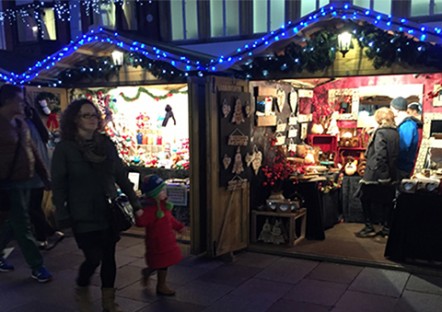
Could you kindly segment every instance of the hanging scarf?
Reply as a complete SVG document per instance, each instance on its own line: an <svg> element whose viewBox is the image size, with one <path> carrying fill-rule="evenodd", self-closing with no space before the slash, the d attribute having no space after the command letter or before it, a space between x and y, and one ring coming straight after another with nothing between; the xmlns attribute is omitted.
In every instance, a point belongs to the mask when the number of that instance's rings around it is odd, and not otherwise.
<svg viewBox="0 0 442 312"><path fill-rule="evenodd" d="M93 138L90 140L85 140L77 136L76 141L78 145L80 150L87 161L94 163L101 163L107 159L104 141L102 137L98 134L94 134Z"/></svg>

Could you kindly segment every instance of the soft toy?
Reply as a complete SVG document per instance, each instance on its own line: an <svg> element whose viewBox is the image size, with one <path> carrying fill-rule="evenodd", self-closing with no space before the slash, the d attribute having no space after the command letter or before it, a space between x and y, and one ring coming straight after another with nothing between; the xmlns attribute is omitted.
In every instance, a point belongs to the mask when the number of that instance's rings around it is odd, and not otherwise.
<svg viewBox="0 0 442 312"><path fill-rule="evenodd" d="M35 106L37 107L41 114L47 117L46 126L48 130L52 132L56 131L59 127L58 115L61 110L60 106L60 102L59 98L52 93L48 92L40 92L37 96L35 100L36 104Z"/></svg>

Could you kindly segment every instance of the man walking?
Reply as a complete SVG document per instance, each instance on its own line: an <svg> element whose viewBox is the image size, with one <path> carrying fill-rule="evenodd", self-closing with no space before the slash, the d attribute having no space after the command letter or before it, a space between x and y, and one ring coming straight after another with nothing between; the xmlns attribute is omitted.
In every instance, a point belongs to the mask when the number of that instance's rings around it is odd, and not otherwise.
<svg viewBox="0 0 442 312"><path fill-rule="evenodd" d="M7 210L7 216L0 226L0 272L9 272L14 270L14 266L8 263L3 256L3 251L13 235L17 242L27 263L31 269L31 277L42 283L51 280L52 276L43 265L43 258L36 244L31 231L28 212L30 189L29 183L34 174L38 174L48 189L49 187L49 175L47 169L38 154L32 142L29 129L24 118L23 103L23 94L21 88L7 84L0 87L0 190L7 202L0 203L2 210Z"/></svg>

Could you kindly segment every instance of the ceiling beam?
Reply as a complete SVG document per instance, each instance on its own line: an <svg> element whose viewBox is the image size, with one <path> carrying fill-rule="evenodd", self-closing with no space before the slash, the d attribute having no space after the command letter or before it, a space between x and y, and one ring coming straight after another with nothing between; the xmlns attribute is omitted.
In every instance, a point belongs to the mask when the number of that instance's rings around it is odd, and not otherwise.
<svg viewBox="0 0 442 312"><path fill-rule="evenodd" d="M102 57L107 56L111 56L111 54L107 52L97 52L90 50L86 48L78 48L75 52L85 55L89 56Z"/></svg>

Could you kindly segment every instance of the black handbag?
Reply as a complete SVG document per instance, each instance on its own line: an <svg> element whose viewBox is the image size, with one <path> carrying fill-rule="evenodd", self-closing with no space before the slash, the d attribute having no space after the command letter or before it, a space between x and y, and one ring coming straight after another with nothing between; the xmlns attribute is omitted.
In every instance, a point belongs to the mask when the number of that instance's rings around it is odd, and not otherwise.
<svg viewBox="0 0 442 312"><path fill-rule="evenodd" d="M125 231L132 227L135 223L135 218L133 208L130 203L128 198L125 194L121 194L111 200L111 202L112 224L113 229L117 232Z"/></svg>

